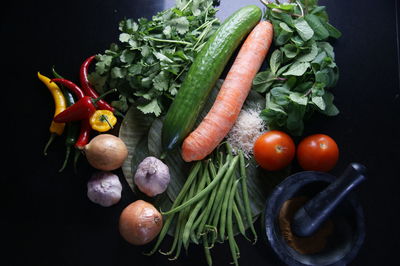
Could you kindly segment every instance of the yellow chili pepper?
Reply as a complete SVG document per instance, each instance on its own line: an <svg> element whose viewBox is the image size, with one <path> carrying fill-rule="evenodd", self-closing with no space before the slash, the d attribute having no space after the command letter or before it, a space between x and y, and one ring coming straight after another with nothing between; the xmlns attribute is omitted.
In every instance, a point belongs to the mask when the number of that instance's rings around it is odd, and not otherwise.
<svg viewBox="0 0 400 266"><path fill-rule="evenodd" d="M65 110L67 107L66 101L64 95L61 90L55 82L51 82L51 79L43 75L38 72L37 74L39 79L45 84L51 93L53 97L55 106L54 116L55 116ZM45 156L47 153L47 149L54 139L56 135L57 135L61 136L64 131L65 125L65 123L57 123L53 121L52 122L49 129L49 130L51 134L50 138L45 147L44 152Z"/></svg>
<svg viewBox="0 0 400 266"><path fill-rule="evenodd" d="M89 121L91 126L93 130L95 130L99 132L105 132L113 128L117 121L117 119L111 111L107 110L97 110L91 117Z"/></svg>

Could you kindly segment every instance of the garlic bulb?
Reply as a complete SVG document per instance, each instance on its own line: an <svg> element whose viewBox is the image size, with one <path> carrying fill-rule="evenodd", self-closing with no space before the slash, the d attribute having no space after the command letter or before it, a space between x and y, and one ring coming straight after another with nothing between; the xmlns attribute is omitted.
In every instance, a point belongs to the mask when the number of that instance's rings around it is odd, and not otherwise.
<svg viewBox="0 0 400 266"><path fill-rule="evenodd" d="M138 166L137 170L134 177L134 182L138 187L140 191L151 197L153 197L164 192L167 188L170 181L170 175L168 166L158 159L154 157L150 156L144 159Z"/></svg>
<svg viewBox="0 0 400 266"><path fill-rule="evenodd" d="M87 185L87 196L91 201L104 207L108 207L117 203L118 203L121 197L122 186L119 180L118 176L110 172L102 171L101 172L97 172L93 174Z"/></svg>

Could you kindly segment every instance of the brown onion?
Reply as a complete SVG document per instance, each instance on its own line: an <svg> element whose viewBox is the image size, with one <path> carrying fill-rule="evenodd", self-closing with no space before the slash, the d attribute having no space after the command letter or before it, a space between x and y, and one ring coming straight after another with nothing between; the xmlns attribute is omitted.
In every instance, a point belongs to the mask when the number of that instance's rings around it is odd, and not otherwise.
<svg viewBox="0 0 400 266"><path fill-rule="evenodd" d="M128 242L134 245L142 245L146 244L150 242L158 235L161 230L163 223L162 216L153 205L149 203L142 200L137 200L126 207L122 212L120 216L119 223L119 230L122 237Z"/></svg>
<svg viewBox="0 0 400 266"><path fill-rule="evenodd" d="M85 155L90 165L97 169L104 171L109 171L114 170L120 167L128 156L128 151L126 146L124 142L119 138L113 135L109 134L100 134L93 138L84 148Z"/></svg>

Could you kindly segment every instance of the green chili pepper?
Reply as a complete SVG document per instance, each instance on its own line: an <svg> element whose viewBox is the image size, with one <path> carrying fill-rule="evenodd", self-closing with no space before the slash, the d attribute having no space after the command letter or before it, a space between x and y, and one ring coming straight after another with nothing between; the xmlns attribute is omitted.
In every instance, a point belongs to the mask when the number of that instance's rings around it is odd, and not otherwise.
<svg viewBox="0 0 400 266"><path fill-rule="evenodd" d="M60 168L59 172L62 172L65 168L69 159L71 152L72 149L77 140L77 138L79 131L79 125L75 122L71 122L66 124L67 132L65 141L66 151L65 158L61 168ZM61 90L64 95L66 102L66 103L68 107L74 104L75 103L75 99L73 95L70 91L65 89L61 84ZM57 73L53 66L52 70L53 74L56 78L63 78L62 76Z"/></svg>

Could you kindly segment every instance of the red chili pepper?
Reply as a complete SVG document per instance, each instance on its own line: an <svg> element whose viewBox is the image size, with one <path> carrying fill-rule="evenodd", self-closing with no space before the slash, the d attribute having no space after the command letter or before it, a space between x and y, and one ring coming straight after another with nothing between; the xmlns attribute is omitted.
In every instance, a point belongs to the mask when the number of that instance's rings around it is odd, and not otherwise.
<svg viewBox="0 0 400 266"><path fill-rule="evenodd" d="M85 96L79 100L74 104L69 107L62 112L55 116L53 120L58 123L66 123L75 121L86 120L90 118L96 110L96 108L92 98L88 96Z"/></svg>
<svg viewBox="0 0 400 266"><path fill-rule="evenodd" d="M80 81L84 94L93 98L97 98L100 96L99 95L92 86L89 81L88 76L88 69L90 65L95 58L95 54L86 59L81 66L80 71ZM112 106L105 101L101 99L97 102L99 109L104 110L108 110L112 112L116 111L115 110Z"/></svg>
<svg viewBox="0 0 400 266"><path fill-rule="evenodd" d="M84 97L85 95L81 88L74 83L68 80L60 78L54 78L56 79L52 79L51 82L55 82L60 84L66 87L73 92L78 99L80 99ZM89 94L88 96L90 96Z"/></svg>
<svg viewBox="0 0 400 266"><path fill-rule="evenodd" d="M77 140L74 146L75 146L75 150L74 159L73 163L75 172L77 172L77 165L79 158L81 155L84 148L89 141L90 137L91 130L91 126L89 122L89 119L85 119L81 121L81 126L79 135Z"/></svg>
<svg viewBox="0 0 400 266"><path fill-rule="evenodd" d="M74 146L80 150L82 150L88 142L90 137L91 127L90 122L89 124L89 119L85 119L81 121L81 126L79 136Z"/></svg>

